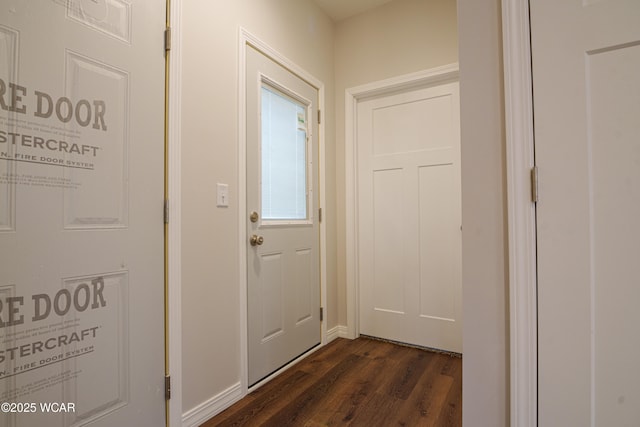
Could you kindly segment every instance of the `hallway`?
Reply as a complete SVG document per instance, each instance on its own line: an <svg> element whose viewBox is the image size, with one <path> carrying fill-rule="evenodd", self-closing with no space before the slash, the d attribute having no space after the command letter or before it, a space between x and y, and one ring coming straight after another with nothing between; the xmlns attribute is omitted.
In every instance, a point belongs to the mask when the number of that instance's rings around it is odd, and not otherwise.
<svg viewBox="0 0 640 427"><path fill-rule="evenodd" d="M337 339L319 350L200 427L229 426L388 426L395 425L418 426L462 426L462 358L455 357L361 337L355 340Z"/></svg>

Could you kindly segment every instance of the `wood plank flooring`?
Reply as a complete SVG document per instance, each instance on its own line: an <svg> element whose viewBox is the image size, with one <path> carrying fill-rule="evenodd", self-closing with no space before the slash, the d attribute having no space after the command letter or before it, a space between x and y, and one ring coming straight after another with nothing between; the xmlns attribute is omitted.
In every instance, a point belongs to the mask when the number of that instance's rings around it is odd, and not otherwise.
<svg viewBox="0 0 640 427"><path fill-rule="evenodd" d="M355 340L337 339L305 359L201 426L205 427L224 426L271 426L275 427L296 426L306 427L325 426L361 426L365 427L382 426L429 426L454 427L462 425L462 358L360 337Z"/></svg>

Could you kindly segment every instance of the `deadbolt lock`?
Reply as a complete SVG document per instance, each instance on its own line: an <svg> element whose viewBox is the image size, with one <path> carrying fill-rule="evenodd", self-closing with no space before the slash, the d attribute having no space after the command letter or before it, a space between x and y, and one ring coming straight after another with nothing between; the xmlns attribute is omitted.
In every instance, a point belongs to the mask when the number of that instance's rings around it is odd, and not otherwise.
<svg viewBox="0 0 640 427"><path fill-rule="evenodd" d="M261 245L263 244L264 240L265 239L261 236L253 235L250 238L250 243L252 246Z"/></svg>
<svg viewBox="0 0 640 427"><path fill-rule="evenodd" d="M258 212L252 211L250 215L250 221L253 223L257 222L259 218Z"/></svg>

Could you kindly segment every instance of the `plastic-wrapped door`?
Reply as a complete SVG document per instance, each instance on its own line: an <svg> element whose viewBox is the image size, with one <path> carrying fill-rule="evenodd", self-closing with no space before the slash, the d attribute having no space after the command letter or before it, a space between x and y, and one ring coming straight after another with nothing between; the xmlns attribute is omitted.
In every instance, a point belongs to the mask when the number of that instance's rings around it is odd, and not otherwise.
<svg viewBox="0 0 640 427"><path fill-rule="evenodd" d="M164 376L164 290L162 201L164 192L164 61L163 37L166 6L164 1L82 0L39 0L30 2L6 0L0 4L0 402L7 402L0 413L0 425L16 427L102 425L160 426L165 424Z"/></svg>

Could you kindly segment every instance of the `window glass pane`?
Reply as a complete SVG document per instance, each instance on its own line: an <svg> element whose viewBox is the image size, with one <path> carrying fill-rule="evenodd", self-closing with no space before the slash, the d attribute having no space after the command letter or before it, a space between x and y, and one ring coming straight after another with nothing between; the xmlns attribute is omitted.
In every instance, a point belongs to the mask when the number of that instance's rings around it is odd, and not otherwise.
<svg viewBox="0 0 640 427"><path fill-rule="evenodd" d="M268 87L262 86L262 138L261 143L262 183L262 219L294 220L307 219L307 181L306 124L306 108L302 105Z"/></svg>

